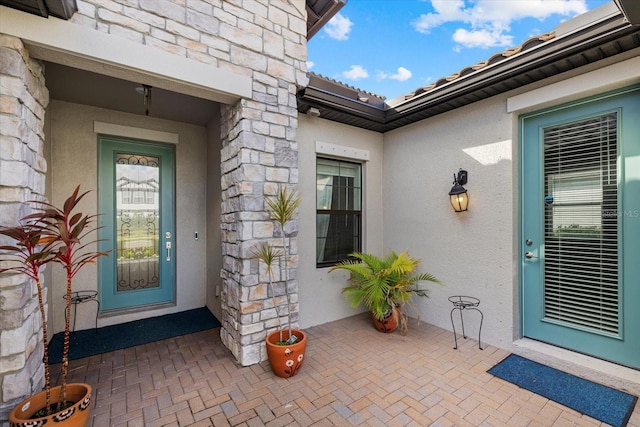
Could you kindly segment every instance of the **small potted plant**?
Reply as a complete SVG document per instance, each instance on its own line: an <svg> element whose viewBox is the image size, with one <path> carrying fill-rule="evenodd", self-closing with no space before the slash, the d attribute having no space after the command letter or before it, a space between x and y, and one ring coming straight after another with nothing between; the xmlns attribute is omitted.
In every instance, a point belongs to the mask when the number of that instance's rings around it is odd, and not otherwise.
<svg viewBox="0 0 640 427"><path fill-rule="evenodd" d="M19 219L19 225L11 227L0 227L0 234L14 241L14 245L4 245L0 247L5 252L1 254L1 261L10 267L0 269L0 273L11 272L24 274L36 282L43 333L45 380L44 390L20 402L9 414L9 420L12 426L42 425L49 423L62 426L84 426L88 420L92 389L89 384L79 383L67 383L70 328L69 324L72 292L72 279L85 266L109 252L86 251L87 246L95 241L83 242L87 235L97 230L94 226L96 215L86 215L80 212L73 212L77 205L88 192L79 194L79 185L61 208L42 202L32 202L40 208L37 212ZM47 323L40 272L43 266L50 263L59 264L64 270L66 275L65 312L65 324L60 385L52 388L48 358L48 346Z"/></svg>
<svg viewBox="0 0 640 427"><path fill-rule="evenodd" d="M267 334L266 341L267 355L273 371L276 375L285 378L294 376L299 370L302 365L305 353L307 341L306 335L302 330L292 328L291 313L291 298L289 290L289 276L290 238L287 233L286 225L294 216L296 209L300 206L301 199L294 191L290 191L285 187L281 187L276 196L265 200L270 217L279 225L282 238L282 250L274 248L270 243L263 243L253 251L253 255L265 264L269 284L268 288L280 323L278 329ZM277 306L277 300L273 282L273 266L278 261L280 268L280 274L279 279L284 283L285 305ZM281 316L287 316L287 329L282 328Z"/></svg>
<svg viewBox="0 0 640 427"><path fill-rule="evenodd" d="M402 334L406 334L408 330L408 317L401 309L410 302L414 296L429 297L429 289L419 288L419 282L426 281L442 284L440 280L428 273L416 274L416 269L421 260L411 257L406 250L398 254L392 251L383 258L369 253L355 252L350 254L348 259L332 267L329 272L340 269L350 272L349 284L342 290L350 304L354 307L363 304L372 314L374 325L379 331L387 333L393 332L399 327Z"/></svg>

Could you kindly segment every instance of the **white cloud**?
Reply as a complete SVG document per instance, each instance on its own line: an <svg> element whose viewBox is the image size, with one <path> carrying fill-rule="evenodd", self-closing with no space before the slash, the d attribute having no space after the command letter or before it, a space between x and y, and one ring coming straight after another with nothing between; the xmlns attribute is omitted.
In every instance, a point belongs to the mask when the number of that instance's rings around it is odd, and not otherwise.
<svg viewBox="0 0 640 427"><path fill-rule="evenodd" d="M308 61L306 62L307 70L311 70L315 65L316 64L312 61Z"/></svg>
<svg viewBox="0 0 640 427"><path fill-rule="evenodd" d="M401 81L401 82L405 81L409 79L413 76L412 72L404 67L398 67L396 73L392 74L379 70L376 71L375 77L376 81L380 81L388 79Z"/></svg>
<svg viewBox="0 0 640 427"><path fill-rule="evenodd" d="M376 81L381 81L386 79L389 77L388 73L379 70L376 71L376 75L375 77Z"/></svg>
<svg viewBox="0 0 640 427"><path fill-rule="evenodd" d="M463 21L467 20L464 11L465 4L464 0L433 0L431 3L436 13L423 14L416 20L412 24L417 31L423 33L428 33L430 29L437 27L448 22Z"/></svg>
<svg viewBox="0 0 640 427"><path fill-rule="evenodd" d="M499 46L510 46L513 41L509 33L513 22L527 18L533 18L542 21L555 14L569 18L587 12L586 0L538 0L516 1L492 0L431 0L434 12L421 15L417 20L411 23L417 32L428 33L433 29L448 23L459 23L463 26L455 30L452 39L464 47L480 47L485 48Z"/></svg>
<svg viewBox="0 0 640 427"><path fill-rule="evenodd" d="M488 48L496 46L510 46L513 42L513 37L499 32L491 32L487 30L472 31L468 31L464 29L457 29L451 38L458 44L468 48Z"/></svg>
<svg viewBox="0 0 640 427"><path fill-rule="evenodd" d="M347 40L349 36L353 22L348 18L338 13L328 22L324 28L324 30L329 37L336 40Z"/></svg>
<svg viewBox="0 0 640 427"><path fill-rule="evenodd" d="M397 80L402 82L407 80L411 78L413 73L409 70L403 67L399 67L396 73L389 76L389 78L393 80Z"/></svg>
<svg viewBox="0 0 640 427"><path fill-rule="evenodd" d="M351 80L359 80L364 79L370 77L366 69L359 65L352 65L348 71L344 71L341 75L345 78Z"/></svg>

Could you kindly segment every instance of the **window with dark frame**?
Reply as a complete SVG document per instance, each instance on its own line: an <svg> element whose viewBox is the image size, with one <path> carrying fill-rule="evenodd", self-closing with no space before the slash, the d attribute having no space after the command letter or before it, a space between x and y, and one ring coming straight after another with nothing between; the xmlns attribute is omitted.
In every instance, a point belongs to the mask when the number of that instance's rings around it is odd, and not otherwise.
<svg viewBox="0 0 640 427"><path fill-rule="evenodd" d="M316 183L317 181L316 198L317 211L316 220L316 241L317 267L331 266L348 258L349 254L356 251L361 251L361 231L362 169L362 165L358 163L324 158L317 158Z"/></svg>

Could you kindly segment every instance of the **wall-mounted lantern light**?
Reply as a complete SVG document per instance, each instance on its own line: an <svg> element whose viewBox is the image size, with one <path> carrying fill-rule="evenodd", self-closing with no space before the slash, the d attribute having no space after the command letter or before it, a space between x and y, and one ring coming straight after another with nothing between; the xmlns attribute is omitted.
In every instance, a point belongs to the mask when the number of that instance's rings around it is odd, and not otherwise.
<svg viewBox="0 0 640 427"><path fill-rule="evenodd" d="M466 189L462 186L467 183L467 179L468 175L467 171L460 169L457 175L454 172L454 179L453 186L449 193L450 199L451 204L455 211L456 212L460 212L467 211L469 198Z"/></svg>

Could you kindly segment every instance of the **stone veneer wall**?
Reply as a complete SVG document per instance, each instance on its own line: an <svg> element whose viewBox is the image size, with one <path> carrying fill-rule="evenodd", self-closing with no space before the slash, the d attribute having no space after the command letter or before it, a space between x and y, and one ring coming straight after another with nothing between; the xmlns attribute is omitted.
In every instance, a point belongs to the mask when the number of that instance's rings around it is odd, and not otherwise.
<svg viewBox="0 0 640 427"><path fill-rule="evenodd" d="M257 259L251 255L252 249L261 241L267 241L275 246L282 246L281 232L264 210L264 197L274 196L281 185L296 190L298 181L298 156L295 135L298 120L295 116L295 96L290 94L293 87L280 89L281 96L272 96L269 105L242 101L246 106L239 105L225 109L222 122L232 129L223 131L222 172L223 204L222 211L223 247L223 277L222 310L223 314L221 336L223 342L244 367L266 359L265 340L267 333L287 323L287 316L291 316L292 325L297 326L298 316L298 289L294 274L297 267L297 218L287 225L287 235L292 236L289 242L291 256L289 260L289 290L291 304L288 308L284 282L276 275L274 286L274 295L268 295L268 278ZM247 112L253 109L254 120L237 122L233 118L242 107ZM238 129L246 126L270 128L269 132L251 133ZM280 114L271 110L281 110L292 115Z"/></svg>
<svg viewBox="0 0 640 427"><path fill-rule="evenodd" d="M31 200L44 200L46 164L43 156L44 144L44 116L49 97L44 81L43 68L39 62L30 58L20 39L0 35L0 224L6 226L17 225L18 218L31 213L31 206L25 202ZM44 375L41 315L38 308L37 289L34 282L23 275L3 274L0 280L0 422L8 419L8 414L14 405L26 396L40 391L44 383ZM0 244L14 244L0 237Z"/></svg>

